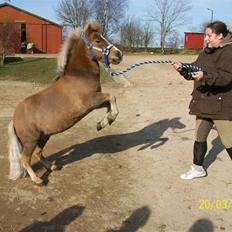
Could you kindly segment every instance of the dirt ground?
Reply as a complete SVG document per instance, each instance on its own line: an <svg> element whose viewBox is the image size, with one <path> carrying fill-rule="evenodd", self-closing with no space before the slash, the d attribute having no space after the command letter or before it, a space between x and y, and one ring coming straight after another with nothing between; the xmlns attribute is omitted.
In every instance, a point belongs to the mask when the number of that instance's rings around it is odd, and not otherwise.
<svg viewBox="0 0 232 232"><path fill-rule="evenodd" d="M95 124L105 115L105 109L95 110L72 128L51 138L44 150L45 156L63 166L62 170L51 173L47 173L34 159L33 169L46 181L46 186L40 187L34 185L28 177L15 181L8 181L7 134L7 127L15 107L19 101L45 87L31 83L0 81L0 148L0 194L0 231L40 232L42 231L69 232L171 232L232 231L232 197L231 162L222 146L215 130L211 132L208 142L208 151L205 163L208 173L207 177L185 182L179 178L180 174L188 170L192 161L192 147L194 135L194 123L195 117L188 114L188 106L193 83L184 80L173 69L169 64L152 64L142 66L125 74L131 85L127 86L108 84L103 85L103 91L111 93L116 96L120 112L116 122L98 133ZM136 55L124 57L124 61L114 69L120 70L134 63L146 60L163 60L168 59L189 62L194 60L196 56L149 56Z"/></svg>

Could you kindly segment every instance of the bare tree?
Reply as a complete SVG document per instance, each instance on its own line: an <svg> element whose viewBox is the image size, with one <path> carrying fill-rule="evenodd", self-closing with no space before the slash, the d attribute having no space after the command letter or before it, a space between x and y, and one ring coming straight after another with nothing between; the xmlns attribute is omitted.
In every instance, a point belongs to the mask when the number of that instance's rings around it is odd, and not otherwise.
<svg viewBox="0 0 232 232"><path fill-rule="evenodd" d="M145 23L143 31L144 31L143 34L144 34L144 38L143 38L145 50L147 51L147 49L150 43L152 42L154 34L151 29L151 25L149 23Z"/></svg>
<svg viewBox="0 0 232 232"><path fill-rule="evenodd" d="M131 50L135 46L138 34L138 28L140 28L138 24L138 23L135 18L131 17L132 18L129 18L124 22L122 27L121 28L121 32L120 34L121 38L121 42L123 46L127 47Z"/></svg>
<svg viewBox="0 0 232 232"><path fill-rule="evenodd" d="M158 24L160 31L160 45L163 52L164 50L167 36L174 30L178 28L180 26L186 24L187 14L187 13L191 8L190 4L189 4L188 0L153 0L153 4L148 12L148 16L150 19Z"/></svg>
<svg viewBox="0 0 232 232"><path fill-rule="evenodd" d="M121 24L124 19L126 10L128 5L128 0L93 0L93 6L92 11L94 12L94 16L96 20L97 20L101 23L103 35L108 38L114 34L116 34L120 29Z"/></svg>
<svg viewBox="0 0 232 232"><path fill-rule="evenodd" d="M134 31L135 33L135 46L138 48L143 46L144 40L144 34L143 29L141 23L139 24L140 23L136 23L136 26Z"/></svg>
<svg viewBox="0 0 232 232"><path fill-rule="evenodd" d="M142 23L140 18L129 17L126 21L125 21L121 27L121 35L120 33L121 41L122 45L128 47L131 51L131 49L136 47L138 48L145 47L145 50L147 50L148 45L152 42L153 38L153 33L151 29L151 26L148 22Z"/></svg>
<svg viewBox="0 0 232 232"><path fill-rule="evenodd" d="M12 22L6 22L4 23L0 23L0 56L1 64L4 64L4 59L6 54L18 51L20 48L20 32L19 25L16 24Z"/></svg>
<svg viewBox="0 0 232 232"><path fill-rule="evenodd" d="M60 0L60 1L56 10L56 13L58 20L62 21L62 22L64 26L74 28L79 27L83 27L90 18L91 16L91 5L90 0Z"/></svg>
<svg viewBox="0 0 232 232"><path fill-rule="evenodd" d="M167 42L166 44L168 48L178 48L180 43L180 39L179 34L178 32L174 30L174 31L167 36Z"/></svg>
<svg viewBox="0 0 232 232"><path fill-rule="evenodd" d="M144 24L142 23L140 18L130 17L124 22L122 27L121 28L121 35L120 33L121 38L121 42L122 44L130 49L137 47L137 48L141 47L145 47L146 51L149 44L150 44L153 38L153 32L151 31L151 27L149 23L145 22Z"/></svg>

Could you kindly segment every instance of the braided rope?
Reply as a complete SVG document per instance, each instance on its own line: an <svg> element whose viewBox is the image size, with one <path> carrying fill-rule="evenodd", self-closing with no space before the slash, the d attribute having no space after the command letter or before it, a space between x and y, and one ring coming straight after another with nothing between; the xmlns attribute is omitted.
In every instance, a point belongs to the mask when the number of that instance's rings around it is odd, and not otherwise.
<svg viewBox="0 0 232 232"><path fill-rule="evenodd" d="M187 72L182 76L184 76L186 80L194 80L193 75L194 77L195 72L202 71L202 68L195 65L189 64L182 64L182 67L181 67L184 72Z"/></svg>
<svg viewBox="0 0 232 232"><path fill-rule="evenodd" d="M110 72L110 75L113 77L115 77L123 74L127 72L132 70L133 69L138 67L142 65L149 64L169 64L173 62L170 60L158 61L160 60L154 61L156 60L149 60L151 61L146 61L138 63L136 63L125 69L121 71L115 72Z"/></svg>

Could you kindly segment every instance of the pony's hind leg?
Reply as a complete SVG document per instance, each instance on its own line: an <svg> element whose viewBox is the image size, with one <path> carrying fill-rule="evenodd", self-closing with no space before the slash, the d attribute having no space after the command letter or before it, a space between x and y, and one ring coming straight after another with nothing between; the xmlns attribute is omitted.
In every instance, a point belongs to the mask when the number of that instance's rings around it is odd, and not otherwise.
<svg viewBox="0 0 232 232"><path fill-rule="evenodd" d="M48 171L51 171L51 163L44 157L42 153L42 149L38 146L37 146L34 151L33 154L43 165Z"/></svg>
<svg viewBox="0 0 232 232"><path fill-rule="evenodd" d="M31 179L35 184L40 185L44 182L43 181L41 178L37 177L31 166L31 159L33 151L34 150L36 145L35 144L31 144L29 145L25 145L23 148L21 160L24 167L27 171Z"/></svg>
<svg viewBox="0 0 232 232"><path fill-rule="evenodd" d="M57 169L57 166L55 164L51 164L43 155L43 149L49 138L48 136L47 138L39 141L33 153L37 158L44 166L48 171L52 171Z"/></svg>

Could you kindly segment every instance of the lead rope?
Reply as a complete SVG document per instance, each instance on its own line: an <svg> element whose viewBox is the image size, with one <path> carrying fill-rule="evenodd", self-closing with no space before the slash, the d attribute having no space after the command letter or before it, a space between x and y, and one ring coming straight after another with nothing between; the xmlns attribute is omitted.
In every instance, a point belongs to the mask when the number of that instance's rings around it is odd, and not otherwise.
<svg viewBox="0 0 232 232"><path fill-rule="evenodd" d="M136 63L125 69L121 71L115 72L113 70L113 72L109 69L107 69L107 70L113 78L114 77L121 75L122 75L127 72L142 65L149 64L169 64L174 63L170 60L149 60L151 61L146 61L138 63ZM188 80L193 80L192 76L194 75L194 72L201 71L203 70L199 67L195 65L191 64L182 64L182 70L185 70L189 77L188 76Z"/></svg>
<svg viewBox="0 0 232 232"><path fill-rule="evenodd" d="M170 64L173 62L170 60L166 60L162 61L156 60L149 60L151 61L146 61L138 63L136 63L125 69L121 71L115 72L114 71L112 72L111 70L107 70L109 71L111 76L114 77L121 75L122 75L127 72L132 70L133 69L138 67L142 65L149 64Z"/></svg>

